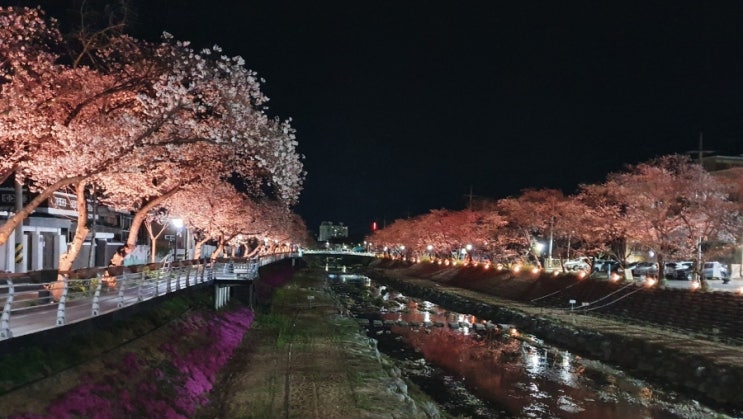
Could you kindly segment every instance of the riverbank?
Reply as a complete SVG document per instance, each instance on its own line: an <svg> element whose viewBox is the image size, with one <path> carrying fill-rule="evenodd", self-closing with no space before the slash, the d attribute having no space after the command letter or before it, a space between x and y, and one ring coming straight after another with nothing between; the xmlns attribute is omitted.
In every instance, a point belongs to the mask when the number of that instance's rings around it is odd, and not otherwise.
<svg viewBox="0 0 743 419"><path fill-rule="evenodd" d="M524 332L536 334L548 341L582 355L617 365L639 376L663 383L728 411L739 412L743 409L743 395L739 390L743 382L743 346L723 343L710 331L684 324L655 325L649 322L633 321L634 316L643 316L642 311L653 312L660 307L672 308L678 299L691 297L679 294L678 290L651 290L645 294L630 287L618 291L623 285L578 280L574 277L558 277L507 273L468 268L443 268L430 264L408 264L392 261L378 260L370 265L367 275L404 292L462 312L499 322L513 324ZM574 298L577 302L597 300L596 296L603 293L605 297L612 292L616 299L623 295L624 306L634 300L635 311L622 318L614 311L607 317L589 311L578 314L563 305ZM546 303L550 295L556 302L558 293L563 306L552 306ZM699 300L729 299L733 296L707 295ZM589 299L581 299L576 295L585 295L590 288L595 295ZM699 308L686 303L686 313L694 313Z"/></svg>
<svg viewBox="0 0 743 419"><path fill-rule="evenodd" d="M292 417L358 418L393 417L427 418L446 417L428 397L405 380L393 363L377 351L375 343L362 335L357 320L341 315L342 310L330 289L324 286L325 271L299 270L287 263L263 269L255 290L261 295L258 314L235 298L226 309L214 312L212 295L206 291L186 294L160 303L152 309L113 323L109 328L35 346L24 347L3 356L0 367L0 417L28 418L65 417L194 417L199 418L232 417L255 418Z"/></svg>

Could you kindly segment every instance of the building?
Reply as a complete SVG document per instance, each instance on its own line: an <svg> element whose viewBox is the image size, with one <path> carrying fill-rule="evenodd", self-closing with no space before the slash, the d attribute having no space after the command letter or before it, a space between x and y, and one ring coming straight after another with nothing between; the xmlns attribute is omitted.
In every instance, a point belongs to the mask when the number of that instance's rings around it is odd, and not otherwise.
<svg viewBox="0 0 743 419"><path fill-rule="evenodd" d="M743 167L743 156L731 156L714 155L710 156L702 157L702 166L709 172L716 172L738 167Z"/></svg>
<svg viewBox="0 0 743 419"><path fill-rule="evenodd" d="M335 224L329 221L322 221L319 230L318 241L326 241L337 238L347 238L349 234L348 231L348 227L343 225L343 223Z"/></svg>
<svg viewBox="0 0 743 419"><path fill-rule="evenodd" d="M6 243L0 246L0 272L26 272L58 268L60 256L66 252L69 244L74 236L77 223L77 198L75 194L59 191L35 209L31 215L23 221L21 240L16 240L15 234L11 234ZM76 269L91 266L106 266L111 257L127 238L133 217L130 213L122 212L88 202L88 222L91 230L72 268ZM0 224L15 212L16 192L12 175L0 187ZM21 195L24 205L35 196L24 187ZM92 253L91 246L96 250Z"/></svg>

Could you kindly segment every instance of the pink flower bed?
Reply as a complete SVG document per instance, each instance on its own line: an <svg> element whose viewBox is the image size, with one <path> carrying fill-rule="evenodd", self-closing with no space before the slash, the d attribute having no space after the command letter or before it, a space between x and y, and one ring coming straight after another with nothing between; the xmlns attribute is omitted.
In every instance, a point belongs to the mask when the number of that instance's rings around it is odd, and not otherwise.
<svg viewBox="0 0 743 419"><path fill-rule="evenodd" d="M207 395L211 390L220 369L225 365L253 322L254 313L245 307L234 311L209 314L203 313L193 313L179 320L170 340L157 349L165 355L166 361L155 362L151 357L142 357L130 351L106 368L106 374L101 377L83 377L80 385L50 404L45 415L26 415L10 416L17 418L72 418L76 417L95 418L141 417L172 418L187 418L208 401Z"/></svg>

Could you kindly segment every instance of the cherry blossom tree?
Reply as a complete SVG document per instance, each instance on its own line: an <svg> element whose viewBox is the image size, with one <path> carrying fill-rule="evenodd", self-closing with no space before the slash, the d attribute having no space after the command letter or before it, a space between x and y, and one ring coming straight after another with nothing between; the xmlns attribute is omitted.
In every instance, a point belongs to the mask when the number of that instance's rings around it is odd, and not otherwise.
<svg viewBox="0 0 743 419"><path fill-rule="evenodd" d="M387 247L388 251L395 253L422 255L432 253L432 256L449 258L453 255L458 255L461 250L471 244L472 248L468 253L486 254L492 252L497 239L496 231L505 223L497 213L490 211L474 211L470 210L454 211L441 209L431 211L427 214L408 219L397 220L385 228L367 237L367 241L373 242L376 248Z"/></svg>
<svg viewBox="0 0 743 419"><path fill-rule="evenodd" d="M521 195L515 198L506 198L498 201L496 207L501 214L509 221L503 231L504 239L511 242L506 246L525 256L531 255L536 264L541 265L540 257L536 244L538 238L549 238L550 234L554 234L555 225L561 223L562 219L560 211L561 203L566 199L561 191L552 189L530 190L523 191Z"/></svg>
<svg viewBox="0 0 743 419"><path fill-rule="evenodd" d="M226 182L214 184L197 183L183 189L163 202L163 208L167 209L168 213L183 219L186 225L194 236L199 238L196 243L194 257L200 258L202 245L209 241L217 243L217 250L212 254L213 259L224 253L226 247L236 248L240 244L239 237L247 238L252 237L261 242L280 243L294 243L306 236L307 232L303 222L280 201L264 198L250 199ZM257 254L260 249L256 248L254 253L246 256Z"/></svg>
<svg viewBox="0 0 743 419"><path fill-rule="evenodd" d="M123 66L112 66L107 73L86 66L74 67L58 64L60 57L53 52L53 45L42 40L60 39L56 26L46 26L40 11L25 9L0 9L0 59L3 63L3 82L0 93L0 135L3 139L3 171L15 171L19 181L28 180L31 189L38 192L37 196L0 228L0 243L6 243L9 233L41 203L62 187L74 184L118 161L146 138L146 132L135 133L127 130L131 107L144 87L143 81L152 76L151 67Z"/></svg>
<svg viewBox="0 0 743 419"><path fill-rule="evenodd" d="M639 226L636 221L638 214L628 210L623 198L618 195L616 185L611 182L606 182L601 184L581 185L576 200L582 204L584 211L575 221L576 230L580 246L579 251L583 254L606 255L603 257L614 257L624 262L631 252L643 246L633 239Z"/></svg>
<svg viewBox="0 0 743 419"><path fill-rule="evenodd" d="M110 184L111 177L134 170L159 166L157 159L166 149L172 169L177 156L181 164L202 164L219 173L238 175L254 193L271 193L289 204L296 202L304 174L295 147L294 132L287 122L268 118L260 108L267 99L262 95L256 74L244 68L241 57L208 57L222 51L217 47L197 53L189 49L187 43L175 42L167 36L161 44L149 44L123 36L110 39L106 47L95 52L96 67L72 67L56 64L57 57L50 53L39 52L37 56L46 59L14 59L12 45L2 52L6 57L8 82L3 85L4 114L1 135L10 141L4 143L5 169L14 169L39 193L35 199L0 228L0 243L4 243L17 224L59 188L96 175L99 183ZM159 183L159 193L136 197L140 207L135 221L139 222L127 242L127 248L132 249L139 227L148 212L188 182L174 182L171 174L170 185ZM118 196L132 195L131 191L116 190ZM138 162L133 169L128 166L132 160ZM194 153L200 153L202 157L198 163ZM17 23L12 26L18 31L21 24ZM194 180L202 176L187 176ZM202 144L198 148L187 145ZM33 69L24 73L26 66Z"/></svg>
<svg viewBox="0 0 743 419"><path fill-rule="evenodd" d="M711 241L733 243L738 235L738 213L730 195L730 190L716 178L709 175L701 166L690 161L687 156L671 155L661 157L628 168L626 172L610 174L606 185L618 199L631 222L630 239L655 251L661 267L667 257L695 258L701 241Z"/></svg>

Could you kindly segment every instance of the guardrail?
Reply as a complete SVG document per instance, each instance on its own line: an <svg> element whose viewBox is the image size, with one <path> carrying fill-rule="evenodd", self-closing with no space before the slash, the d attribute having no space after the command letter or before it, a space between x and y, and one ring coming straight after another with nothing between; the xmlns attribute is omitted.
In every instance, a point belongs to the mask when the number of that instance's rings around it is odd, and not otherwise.
<svg viewBox="0 0 743 419"><path fill-rule="evenodd" d="M359 256L376 257L378 253L370 252L359 252L347 251L331 250L309 249L303 249L301 253L312 254L317 254L340 255L352 255Z"/></svg>
<svg viewBox="0 0 743 419"><path fill-rule="evenodd" d="M8 274L4 277L0 274L0 305L2 312L0 319L0 341L86 320L171 293L216 281L245 281L257 278L259 267L290 257L297 257L296 253L281 253L248 260L210 262L198 261L185 261L178 265L168 262L154 268L150 265L124 267L119 275L107 275L105 268L93 271L94 277L76 279L73 275L59 275L58 280L49 282L34 282L30 275Z"/></svg>

